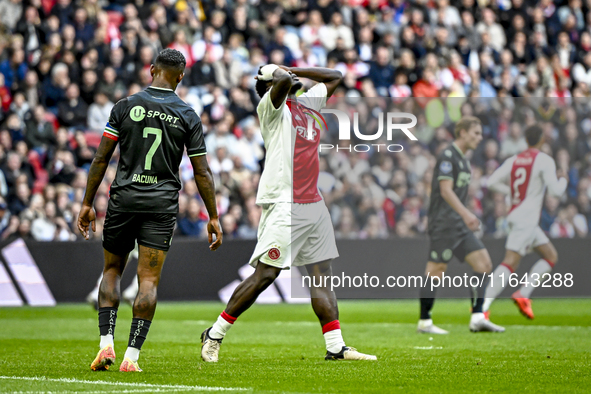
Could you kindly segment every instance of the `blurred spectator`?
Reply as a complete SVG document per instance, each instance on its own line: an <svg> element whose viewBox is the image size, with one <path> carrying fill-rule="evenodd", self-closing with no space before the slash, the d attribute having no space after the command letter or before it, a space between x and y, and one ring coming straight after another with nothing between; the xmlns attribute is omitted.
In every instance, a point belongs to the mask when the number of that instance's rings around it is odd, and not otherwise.
<svg viewBox="0 0 591 394"><path fill-rule="evenodd" d="M500 154L501 160L521 152L527 148L527 142L526 142L522 132L521 126L518 122L514 122L510 124L509 131L507 137L502 141Z"/></svg>
<svg viewBox="0 0 591 394"><path fill-rule="evenodd" d="M88 106L84 101L80 99L80 93L78 85L71 83L68 87L65 93L65 99L58 103L58 114L57 112L58 119L63 126L79 129L84 129L86 125L86 121L88 114Z"/></svg>
<svg viewBox="0 0 591 394"><path fill-rule="evenodd" d="M576 234L574 227L571 221L569 221L569 212L565 209L560 209L554 222L550 227L550 236L553 238L574 238Z"/></svg>
<svg viewBox="0 0 591 394"><path fill-rule="evenodd" d="M94 101L88 109L88 129L100 133L104 130L105 126L109 119L110 113L114 105L109 99L105 93L100 91L95 94Z"/></svg>
<svg viewBox="0 0 591 394"><path fill-rule="evenodd" d="M56 63L51 70L51 78L44 79L43 94L44 98L42 103L50 110L57 114L57 105L66 99L66 89L70 84L70 80L68 74L68 66L63 63Z"/></svg>
<svg viewBox="0 0 591 394"><path fill-rule="evenodd" d="M53 124L47 120L45 108L41 105L37 105L34 109L30 115L29 113L29 118L26 124L26 134L25 139L30 149L37 150L40 154L44 154L48 149L51 146L55 145L56 139Z"/></svg>
<svg viewBox="0 0 591 394"><path fill-rule="evenodd" d="M196 237L200 236L202 233L206 222L200 216L201 212L201 208L199 203L196 198L191 198L188 204L186 216L179 219L178 224L178 228L181 235Z"/></svg>
<svg viewBox="0 0 591 394"><path fill-rule="evenodd" d="M0 65L0 71L4 76L5 85L13 90L18 90L20 81L23 81L28 70L27 64L25 61L25 52L21 49L11 49L8 54L8 59L4 60Z"/></svg>

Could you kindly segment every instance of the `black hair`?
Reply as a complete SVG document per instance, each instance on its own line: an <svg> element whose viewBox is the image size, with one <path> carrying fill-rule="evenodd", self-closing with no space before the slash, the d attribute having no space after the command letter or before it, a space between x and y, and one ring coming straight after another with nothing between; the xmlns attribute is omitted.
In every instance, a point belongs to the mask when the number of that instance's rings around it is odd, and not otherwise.
<svg viewBox="0 0 591 394"><path fill-rule="evenodd" d="M537 125L533 125L533 126L528 127L525 132L525 137L529 146L534 146L538 144L543 134L543 131L541 127Z"/></svg>
<svg viewBox="0 0 591 394"><path fill-rule="evenodd" d="M154 64L158 67L169 68L176 68L182 72L186 65L186 60L182 53L177 50L168 48L160 52L157 57Z"/></svg>

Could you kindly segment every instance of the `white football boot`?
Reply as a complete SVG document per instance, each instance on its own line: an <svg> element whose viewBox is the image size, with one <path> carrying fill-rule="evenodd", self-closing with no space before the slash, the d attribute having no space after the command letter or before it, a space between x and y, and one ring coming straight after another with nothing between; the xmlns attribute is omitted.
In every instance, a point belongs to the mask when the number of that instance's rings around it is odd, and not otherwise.
<svg viewBox="0 0 591 394"><path fill-rule="evenodd" d="M201 335L201 340L202 344L201 355L202 359L206 362L218 362L220 347L221 347L222 339L214 339L209 336L210 327L204 331Z"/></svg>
<svg viewBox="0 0 591 394"><path fill-rule="evenodd" d="M486 319L485 313L472 313L469 328L471 332L505 332L505 328L501 326L497 325Z"/></svg>
<svg viewBox="0 0 591 394"><path fill-rule="evenodd" d="M449 332L434 325L432 319L422 319L418 321L417 331L418 333L433 334L440 335L444 335L449 334Z"/></svg>
<svg viewBox="0 0 591 394"><path fill-rule="evenodd" d="M364 354L357 351L355 348L351 347L344 346L339 353L334 353L327 351L325 358L325 360L371 360L369 361L377 360L377 357L373 355Z"/></svg>

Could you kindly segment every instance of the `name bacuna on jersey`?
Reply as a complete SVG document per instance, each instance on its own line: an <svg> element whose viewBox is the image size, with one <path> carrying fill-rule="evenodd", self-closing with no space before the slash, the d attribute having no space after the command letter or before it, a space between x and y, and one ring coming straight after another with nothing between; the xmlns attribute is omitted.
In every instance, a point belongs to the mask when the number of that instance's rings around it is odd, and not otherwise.
<svg viewBox="0 0 591 394"><path fill-rule="evenodd" d="M157 176L144 175L140 174L134 174L132 180L132 182L136 182L143 183L151 184L158 183L158 181Z"/></svg>
<svg viewBox="0 0 591 394"><path fill-rule="evenodd" d="M505 194L510 196L511 205L510 212L507 218L509 222L518 223L522 226L527 225L534 226L538 224L546 188L551 195L558 197L565 192L567 185L566 178L557 179L555 162L550 156L534 148L530 148L523 152L507 159L488 179L488 186L491 190Z"/></svg>

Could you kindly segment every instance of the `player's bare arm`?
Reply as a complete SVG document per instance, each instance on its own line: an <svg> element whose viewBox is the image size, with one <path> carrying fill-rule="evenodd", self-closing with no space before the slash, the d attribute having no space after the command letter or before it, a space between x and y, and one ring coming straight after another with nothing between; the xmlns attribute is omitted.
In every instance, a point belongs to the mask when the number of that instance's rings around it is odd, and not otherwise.
<svg viewBox="0 0 591 394"><path fill-rule="evenodd" d="M327 90L327 97L331 96L342 81L343 77L341 72L333 69L325 68L305 68L291 67L293 68L284 67L289 71L301 78L305 78L321 83L325 83Z"/></svg>
<svg viewBox="0 0 591 394"><path fill-rule="evenodd" d="M293 82L290 74L281 68L277 68L273 73L273 79L272 84L273 88L270 93L270 97L275 108L279 108L282 103L283 103L290 92L292 87Z"/></svg>
<svg viewBox="0 0 591 394"><path fill-rule="evenodd" d="M89 225L92 225L92 232L96 231L96 214L93 208L93 205L96 193L103 179L111 158L118 142L103 136L96 154L90 167L85 195L79 215L78 220L78 229L87 241L89 238Z"/></svg>
<svg viewBox="0 0 591 394"><path fill-rule="evenodd" d="M210 250L215 251L222 243L223 233L219 221L215 196L215 187L212 173L207 161L206 155L192 156L191 161L194 173L194 178L201 196L205 204L209 217L209 221L207 225L208 237L210 245ZM212 239L215 234L215 241Z"/></svg>
<svg viewBox="0 0 591 394"><path fill-rule="evenodd" d="M463 204L453 190L453 181L448 179L444 179L440 181L441 194L443 198L462 218L467 226L470 230L475 231L479 229L480 223L479 219L467 208Z"/></svg>

